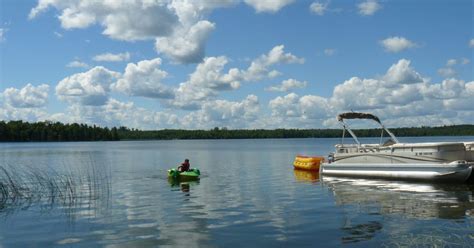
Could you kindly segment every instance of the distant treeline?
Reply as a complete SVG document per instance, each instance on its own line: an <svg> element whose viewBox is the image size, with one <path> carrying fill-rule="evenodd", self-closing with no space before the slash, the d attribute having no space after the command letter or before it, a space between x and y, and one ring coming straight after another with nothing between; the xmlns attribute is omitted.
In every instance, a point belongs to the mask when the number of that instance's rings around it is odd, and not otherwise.
<svg viewBox="0 0 474 248"><path fill-rule="evenodd" d="M153 139L253 139L276 138L334 138L342 136L342 129L278 129L270 130L264 129L248 130L244 129L240 130L231 130L224 128L220 129L216 128L209 130L185 130L169 129L153 131L129 130L122 132L119 128L119 135L120 139L140 140ZM426 127L394 128L390 129L395 135L400 137L415 136L474 136L474 125L452 125L454 126ZM355 129L354 131L358 137L380 137L381 133L381 129ZM383 136L388 136L385 132Z"/></svg>
<svg viewBox="0 0 474 248"><path fill-rule="evenodd" d="M65 124L58 122L50 122L50 121L31 123L20 121L12 121L8 122L0 121L0 141L104 141L127 140L155 140L186 139L252 139L275 138L329 138L340 137L343 131L339 129L279 129L269 130L263 129L247 130L243 129L239 130L232 130L217 127L210 130L190 130L168 129L152 131L145 131L123 127L115 128L99 127L95 125L91 126L84 124ZM394 128L390 130L398 137L408 136L474 136L474 125L453 125L451 126L429 127ZM353 131L360 137L376 137L380 136L380 129L357 129Z"/></svg>
<svg viewBox="0 0 474 248"><path fill-rule="evenodd" d="M91 126L83 124L65 124L58 122L51 122L49 121L32 123L20 121L12 121L8 122L0 121L0 141L102 141L119 140L118 129L116 128L109 129L96 126Z"/></svg>

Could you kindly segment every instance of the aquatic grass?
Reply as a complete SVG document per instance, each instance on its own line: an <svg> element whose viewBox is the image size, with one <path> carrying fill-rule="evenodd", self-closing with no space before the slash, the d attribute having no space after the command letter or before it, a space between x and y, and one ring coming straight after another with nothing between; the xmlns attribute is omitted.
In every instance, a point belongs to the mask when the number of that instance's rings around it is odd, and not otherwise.
<svg viewBox="0 0 474 248"><path fill-rule="evenodd" d="M76 167L67 167L60 171L47 167L40 166L0 165L0 214L19 209L25 209L35 203L41 204L43 206L53 206L59 204L63 207L69 208L68 211L74 208L77 204L82 203L86 200L91 204L95 201L104 197L106 202L110 196L110 175L107 171L106 166L97 166L91 158L86 164L78 167L82 169L73 169Z"/></svg>
<svg viewBox="0 0 474 248"><path fill-rule="evenodd" d="M30 199L29 189L25 185L17 171L10 171L5 168L0 166L0 172L3 174L0 174L0 185L2 194L2 198L0 200L1 208L5 208L3 206L8 203L16 203L20 199Z"/></svg>

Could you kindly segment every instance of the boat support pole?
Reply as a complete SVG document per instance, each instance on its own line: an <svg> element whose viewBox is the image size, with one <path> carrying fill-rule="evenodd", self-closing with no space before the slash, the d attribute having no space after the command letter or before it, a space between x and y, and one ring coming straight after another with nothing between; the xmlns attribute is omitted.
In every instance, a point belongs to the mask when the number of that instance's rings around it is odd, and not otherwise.
<svg viewBox="0 0 474 248"><path fill-rule="evenodd" d="M393 141L396 141L394 142L399 143L398 139L397 139L393 133L391 131L384 127L385 126L381 124L381 127L389 134Z"/></svg>
<svg viewBox="0 0 474 248"><path fill-rule="evenodd" d="M352 137L357 144L359 147L360 145L360 143L357 137L349 127L347 124L341 121L344 128L345 129L349 132Z"/></svg>

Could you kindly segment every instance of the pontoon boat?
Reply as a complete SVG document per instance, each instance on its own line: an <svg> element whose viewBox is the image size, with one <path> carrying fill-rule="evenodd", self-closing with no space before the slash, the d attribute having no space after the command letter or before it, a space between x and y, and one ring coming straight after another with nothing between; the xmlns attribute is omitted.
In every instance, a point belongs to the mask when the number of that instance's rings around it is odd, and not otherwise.
<svg viewBox="0 0 474 248"><path fill-rule="evenodd" d="M444 142L422 143L400 143L393 133L384 126L376 115L364 113L349 112L338 115L338 121L343 125L343 141L346 131L350 134L355 142L354 144L337 144L335 152L330 154L327 161L322 164L320 169L321 175L340 176L410 180L464 182L470 178L474 165L474 142ZM375 121L380 125L382 130L379 144L361 144L358 138L344 121L346 119L366 119ZM391 137L383 143L383 135L385 131Z"/></svg>

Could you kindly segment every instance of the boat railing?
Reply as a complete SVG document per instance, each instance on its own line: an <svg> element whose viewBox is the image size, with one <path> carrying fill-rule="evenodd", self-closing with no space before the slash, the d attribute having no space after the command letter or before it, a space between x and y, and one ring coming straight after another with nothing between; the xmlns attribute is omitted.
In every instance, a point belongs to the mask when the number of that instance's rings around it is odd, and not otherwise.
<svg viewBox="0 0 474 248"><path fill-rule="evenodd" d="M382 146L378 144L360 144L362 145L354 144L337 144L336 146L335 144L336 152L339 153L365 153L378 152L389 151L393 150L392 147Z"/></svg>
<svg viewBox="0 0 474 248"><path fill-rule="evenodd" d="M359 147L363 146L360 142L358 138L345 121L344 123L344 119L369 119L373 120L379 124L381 128L380 144L379 145L389 146L400 142L398 140L393 133L380 122L379 118L371 114L361 113L350 112L348 113L344 113L337 116L337 118L339 122L342 126L343 127L343 131L341 143L343 144L346 131L348 132L353 139L357 145ZM382 143L384 131L390 136L390 138L387 142Z"/></svg>

